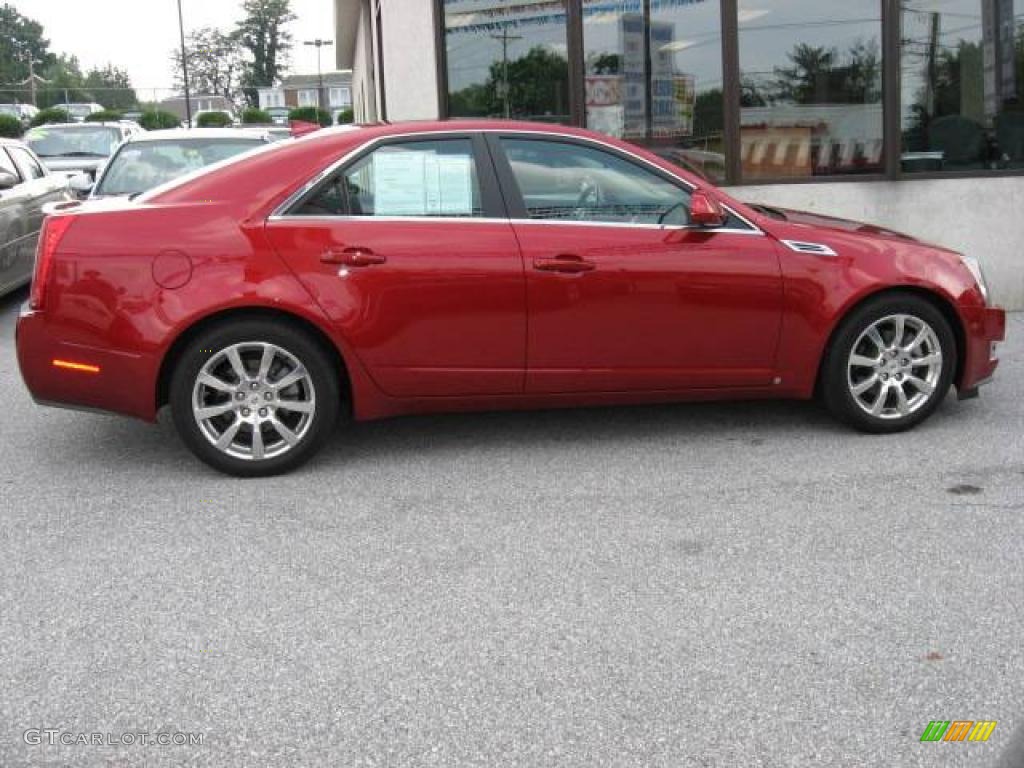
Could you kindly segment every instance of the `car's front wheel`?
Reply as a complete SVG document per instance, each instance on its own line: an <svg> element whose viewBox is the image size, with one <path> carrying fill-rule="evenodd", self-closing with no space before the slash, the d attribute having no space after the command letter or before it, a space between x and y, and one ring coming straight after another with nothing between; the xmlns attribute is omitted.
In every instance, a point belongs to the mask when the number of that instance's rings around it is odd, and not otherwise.
<svg viewBox="0 0 1024 768"><path fill-rule="evenodd" d="M339 382L335 366L314 338L287 323L256 319L222 325L198 335L181 356L171 378L170 401L175 425L184 442L196 456L220 471L241 476L263 476L289 471L309 459L332 432L339 410Z"/></svg>
<svg viewBox="0 0 1024 768"><path fill-rule="evenodd" d="M907 430L925 420L938 408L950 388L956 367L956 343L948 321L933 304L915 295L901 294L880 297L856 309L841 325L834 338L823 367L822 394L827 407L837 418L863 431L885 433Z"/></svg>

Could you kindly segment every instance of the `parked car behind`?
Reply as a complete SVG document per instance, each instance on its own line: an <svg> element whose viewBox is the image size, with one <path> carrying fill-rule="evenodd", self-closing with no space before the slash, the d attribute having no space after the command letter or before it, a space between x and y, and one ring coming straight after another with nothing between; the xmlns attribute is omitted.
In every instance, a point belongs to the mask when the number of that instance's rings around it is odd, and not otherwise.
<svg viewBox="0 0 1024 768"><path fill-rule="evenodd" d="M267 131L222 128L170 130L140 133L130 137L116 150L91 191L91 197L134 196L186 174L264 145L273 141Z"/></svg>
<svg viewBox="0 0 1024 768"><path fill-rule="evenodd" d="M71 200L66 178L50 174L29 148L19 141L0 139L0 295L6 294L29 281L32 271L34 253L43 216L42 209L45 204Z"/></svg>
<svg viewBox="0 0 1024 768"><path fill-rule="evenodd" d="M72 187L82 198L86 195L104 165L123 140L143 132L137 124L127 121L114 122L53 124L36 127L28 131L23 139L39 157L50 171L74 177L84 176L88 178L73 180Z"/></svg>
<svg viewBox="0 0 1024 768"><path fill-rule="evenodd" d="M39 110L32 105L26 104L0 104L0 114L2 114L17 118L21 121L24 127L28 127L34 117L38 114Z"/></svg>
<svg viewBox="0 0 1024 768"><path fill-rule="evenodd" d="M104 111L104 107L97 103L71 103L57 106L66 110L74 121L78 122L83 122L89 115L98 113Z"/></svg>

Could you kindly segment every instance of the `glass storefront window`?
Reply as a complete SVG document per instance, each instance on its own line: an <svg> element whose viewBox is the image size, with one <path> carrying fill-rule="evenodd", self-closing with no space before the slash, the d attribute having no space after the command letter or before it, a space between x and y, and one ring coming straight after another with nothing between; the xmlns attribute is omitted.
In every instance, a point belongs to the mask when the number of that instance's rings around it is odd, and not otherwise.
<svg viewBox="0 0 1024 768"><path fill-rule="evenodd" d="M586 0L582 3L586 112L586 127L649 146L669 160L714 180L724 180L722 68L720 4L717 0L650 0L649 28L644 21L644 3L639 0Z"/></svg>
<svg viewBox="0 0 1024 768"><path fill-rule="evenodd" d="M615 137L633 140L646 138L647 133L647 103L645 73L644 21L641 3L630 0L586 0L583 4L583 24L586 118L587 127Z"/></svg>
<svg viewBox="0 0 1024 768"><path fill-rule="evenodd" d="M1016 18L1014 0L903 0L902 7L901 65L902 69L901 119L903 151L900 165L905 172L1024 168L1024 106L1021 101L1020 80L1024 73L1024 19Z"/></svg>
<svg viewBox="0 0 1024 768"><path fill-rule="evenodd" d="M725 181L725 165L721 19L719 2L709 0L687 3L669 0L652 0L650 29L652 116L651 136L654 150L665 157L716 182Z"/></svg>
<svg viewBox="0 0 1024 768"><path fill-rule="evenodd" d="M741 79L741 141L742 177L744 181L844 174L883 172L883 117L882 96L881 1L815 0L740 0L738 17Z"/></svg>
<svg viewBox="0 0 1024 768"><path fill-rule="evenodd" d="M557 123L571 123L569 98L566 0L444 0L449 115L454 116L499 117Z"/></svg>

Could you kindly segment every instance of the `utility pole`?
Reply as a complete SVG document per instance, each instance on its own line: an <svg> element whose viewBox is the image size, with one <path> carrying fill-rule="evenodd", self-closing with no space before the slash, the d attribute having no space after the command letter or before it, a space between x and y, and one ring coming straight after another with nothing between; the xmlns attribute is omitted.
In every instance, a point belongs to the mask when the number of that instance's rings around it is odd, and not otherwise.
<svg viewBox="0 0 1024 768"><path fill-rule="evenodd" d="M938 75L937 70L937 55L941 33L940 35L941 15L937 12L929 14L929 34L927 60L927 69L925 101L929 123L934 116L936 91Z"/></svg>
<svg viewBox="0 0 1024 768"><path fill-rule="evenodd" d="M37 106L37 87L36 78L34 70L34 66L35 62L33 57L30 52L28 59L29 77L30 96L33 107Z"/></svg>
<svg viewBox="0 0 1024 768"><path fill-rule="evenodd" d="M506 119L510 118L511 107L510 100L510 88L508 68L509 63L508 56L508 45L510 41L523 39L522 36L514 35L510 35L506 28L500 35L491 35L491 38L502 42L502 71L503 71L500 96L503 98L504 106L504 115Z"/></svg>
<svg viewBox="0 0 1024 768"><path fill-rule="evenodd" d="M310 41L304 41L303 45L316 47L317 51L318 96L317 97L317 103L318 109L323 109L323 79L321 65L321 47L333 45L333 41L329 40L317 39Z"/></svg>
<svg viewBox="0 0 1024 768"><path fill-rule="evenodd" d="M187 57L182 10L182 0L178 0L179 29L180 33L182 65L187 126L191 128L192 119L190 95L188 72Z"/></svg>

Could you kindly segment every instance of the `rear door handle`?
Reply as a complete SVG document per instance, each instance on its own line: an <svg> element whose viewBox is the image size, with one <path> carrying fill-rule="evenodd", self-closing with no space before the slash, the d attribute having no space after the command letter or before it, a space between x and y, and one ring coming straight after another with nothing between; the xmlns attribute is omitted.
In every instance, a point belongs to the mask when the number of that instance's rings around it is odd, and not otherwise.
<svg viewBox="0 0 1024 768"><path fill-rule="evenodd" d="M322 263L356 267L360 267L378 265L386 262L386 257L374 253L371 249L360 247L335 248L326 249L320 259Z"/></svg>
<svg viewBox="0 0 1024 768"><path fill-rule="evenodd" d="M533 268L539 271L575 274L596 270L596 264L573 254L561 254L552 258L538 258L534 260Z"/></svg>

